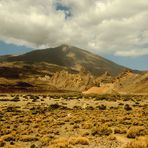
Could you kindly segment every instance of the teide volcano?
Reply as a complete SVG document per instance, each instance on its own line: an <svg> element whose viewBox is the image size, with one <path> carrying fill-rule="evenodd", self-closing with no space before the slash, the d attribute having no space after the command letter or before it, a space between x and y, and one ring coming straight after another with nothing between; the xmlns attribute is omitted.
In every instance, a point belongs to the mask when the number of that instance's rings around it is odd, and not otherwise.
<svg viewBox="0 0 148 148"><path fill-rule="evenodd" d="M60 46L55 48L51 48L39 50L35 50L22 55L16 56L9 56L6 61L12 62L21 61L25 63L29 63L32 64L44 62L52 64L56 64L56 65L68 68L79 71L79 70L83 68L87 71L94 75L100 75L107 71L108 72L114 76L117 75L122 72L125 68L126 67L121 66L102 57L76 47L71 46L67 45L62 45Z"/></svg>
<svg viewBox="0 0 148 148"><path fill-rule="evenodd" d="M39 50L35 50L21 55L15 56L11 55L1 56L0 59L1 63L0 64L0 92L37 92L62 91L81 91L86 90L94 86L100 86L101 81L106 81L109 83L113 83L113 78L121 73L125 68L108 60L104 58L84 50L79 48L67 45L62 45L55 48L51 48ZM105 72L108 75L104 75Z"/></svg>

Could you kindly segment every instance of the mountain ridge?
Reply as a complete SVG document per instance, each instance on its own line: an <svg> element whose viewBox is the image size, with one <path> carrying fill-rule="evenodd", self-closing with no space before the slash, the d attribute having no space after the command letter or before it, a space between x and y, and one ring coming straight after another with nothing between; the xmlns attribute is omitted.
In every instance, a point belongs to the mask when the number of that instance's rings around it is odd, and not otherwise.
<svg viewBox="0 0 148 148"><path fill-rule="evenodd" d="M54 48L49 48L45 49L35 50L32 51L21 55L15 56L9 56L6 61L10 62L21 61L27 63L35 63L46 62L51 64L55 64L60 66L64 66L70 68L80 71L81 68L84 68L91 73L95 75L100 75L107 71L108 72L115 76L122 72L125 69L129 69L125 67L117 64L116 63L104 58L100 56L80 48L72 46L66 45L65 44Z"/></svg>

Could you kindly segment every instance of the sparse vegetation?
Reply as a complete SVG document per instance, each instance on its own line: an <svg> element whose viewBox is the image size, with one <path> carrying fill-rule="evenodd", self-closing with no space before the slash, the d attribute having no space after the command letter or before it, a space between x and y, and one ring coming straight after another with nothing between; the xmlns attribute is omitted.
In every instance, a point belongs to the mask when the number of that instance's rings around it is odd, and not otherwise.
<svg viewBox="0 0 148 148"><path fill-rule="evenodd" d="M22 135L19 139L20 141L27 142L38 141L38 138L34 136L26 135Z"/></svg>
<svg viewBox="0 0 148 148"><path fill-rule="evenodd" d="M136 139L128 143L123 147L125 148L148 148L148 140L147 139L148 137L142 137L137 139Z"/></svg>
<svg viewBox="0 0 148 148"><path fill-rule="evenodd" d="M112 129L107 126L99 126L101 127L96 127L92 129L92 135L95 136L96 135L103 136L106 135L104 136L108 136L112 133Z"/></svg>
<svg viewBox="0 0 148 148"><path fill-rule="evenodd" d="M79 144L84 145L89 145L89 139L85 137L70 137L68 141L69 143L70 144L75 145Z"/></svg>
<svg viewBox="0 0 148 148"><path fill-rule="evenodd" d="M99 108L101 110L106 110L106 106L102 104L102 105L97 106L97 108Z"/></svg>
<svg viewBox="0 0 148 148"><path fill-rule="evenodd" d="M48 107L50 111L51 110L58 109L60 108L60 105L56 103L57 104L52 104Z"/></svg>
<svg viewBox="0 0 148 148"><path fill-rule="evenodd" d="M121 128L115 128L114 131L115 134L126 134L127 130L126 132L126 129L119 127Z"/></svg>
<svg viewBox="0 0 148 148"><path fill-rule="evenodd" d="M128 111L132 110L132 106L131 108L129 104L125 104L124 109Z"/></svg>
<svg viewBox="0 0 148 148"><path fill-rule="evenodd" d="M146 135L146 131L144 127L140 126L135 126L131 127L128 131L127 136L129 138L135 138L139 136L143 136Z"/></svg>
<svg viewBox="0 0 148 148"><path fill-rule="evenodd" d="M7 101L0 101L0 128L0 147L43 147L56 148L95 147L110 147L112 148L121 147L124 145L128 148L141 148L140 146L145 146L145 140L139 140L140 136L147 137L148 133L147 123L148 125L147 116L147 109L146 104L147 98L141 99L139 102L139 97L134 96L134 101L138 101L140 106L133 106L132 107L133 100L129 100L133 97L132 96L128 97L128 101L124 102L124 98L128 96L96 96L90 96L74 95L70 96L66 95L51 95L46 94L42 95L37 94L27 95L17 95L13 94L12 96L8 95L4 95L0 96L0 99L4 99ZM125 109L123 104L128 104L133 110ZM120 139L122 136L123 140L129 143L123 143ZM10 101L15 98L17 98L18 102ZM122 102L122 106L118 104Z"/></svg>

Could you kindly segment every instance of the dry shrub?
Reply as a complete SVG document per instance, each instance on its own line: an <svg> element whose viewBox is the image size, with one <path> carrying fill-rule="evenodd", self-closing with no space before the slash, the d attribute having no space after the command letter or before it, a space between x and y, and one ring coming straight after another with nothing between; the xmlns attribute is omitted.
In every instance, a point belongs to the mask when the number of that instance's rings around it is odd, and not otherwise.
<svg viewBox="0 0 148 148"><path fill-rule="evenodd" d="M146 133L145 128L141 126L135 126L131 127L128 131L127 136L129 138L135 138L139 136L144 136Z"/></svg>
<svg viewBox="0 0 148 148"><path fill-rule="evenodd" d="M116 141L117 140L116 136L112 135L111 134L108 138L108 140L112 141Z"/></svg>
<svg viewBox="0 0 148 148"><path fill-rule="evenodd" d="M22 135L19 139L20 141L27 142L38 141L38 138L33 136L27 135Z"/></svg>
<svg viewBox="0 0 148 148"><path fill-rule="evenodd" d="M84 131L84 133L83 131L81 135L84 136L84 137L89 135L89 132L88 131Z"/></svg>
<svg viewBox="0 0 148 148"><path fill-rule="evenodd" d="M4 148L22 148L21 145L17 144L12 145L8 144L9 145L5 145Z"/></svg>
<svg viewBox="0 0 148 148"><path fill-rule="evenodd" d="M125 104L124 109L128 111L132 110L132 108L129 104Z"/></svg>
<svg viewBox="0 0 148 148"><path fill-rule="evenodd" d="M81 145L89 145L89 141L88 138L84 137L80 137L82 136L78 137L70 137L69 139L67 138L59 138L53 141L51 146L49 148L55 147L54 148L56 147L57 148L61 147L59 148L72 148L73 146L72 145L80 144Z"/></svg>
<svg viewBox="0 0 148 148"><path fill-rule="evenodd" d="M101 136L105 135L108 136L112 133L112 129L110 128L106 125L104 126L96 127L92 129L92 134L93 136L97 135Z"/></svg>
<svg viewBox="0 0 148 148"><path fill-rule="evenodd" d="M48 147L50 148L68 148L68 140L65 138L59 138L57 139L56 139L53 141L51 146Z"/></svg>
<svg viewBox="0 0 148 148"><path fill-rule="evenodd" d="M48 109L51 110L59 109L61 106L58 104L57 103L49 105Z"/></svg>
<svg viewBox="0 0 148 148"><path fill-rule="evenodd" d="M122 128L118 128L118 127L114 129L114 134L126 134L126 129Z"/></svg>
<svg viewBox="0 0 148 148"><path fill-rule="evenodd" d="M91 129L93 126L93 124L88 122L86 122L82 124L82 128L85 129Z"/></svg>
<svg viewBox="0 0 148 148"><path fill-rule="evenodd" d="M1 137L0 139L0 147L4 147L5 143L3 139Z"/></svg>
<svg viewBox="0 0 148 148"><path fill-rule="evenodd" d="M67 138L57 138L59 139L55 139L52 143L52 144L63 143L67 143Z"/></svg>
<svg viewBox="0 0 148 148"><path fill-rule="evenodd" d="M9 135L5 135L0 138L4 141L10 142L8 141L15 141L14 135L12 134L7 134Z"/></svg>
<svg viewBox="0 0 148 148"><path fill-rule="evenodd" d="M106 110L106 105L103 104L96 107L100 109L98 110Z"/></svg>
<svg viewBox="0 0 148 148"><path fill-rule="evenodd" d="M89 139L85 137L80 137L82 136L78 137L71 137L69 140L69 144L75 145L78 144L85 145L89 145Z"/></svg>
<svg viewBox="0 0 148 148"><path fill-rule="evenodd" d="M42 146L45 146L49 144L50 138L46 136L45 136L40 139L40 140L42 144Z"/></svg>
<svg viewBox="0 0 148 148"><path fill-rule="evenodd" d="M127 144L124 148L148 148L148 137L139 137L139 138L132 141Z"/></svg>
<svg viewBox="0 0 148 148"><path fill-rule="evenodd" d="M75 148L71 145L68 145L66 144L67 145L63 144L58 143L60 144L54 144L49 146L48 148Z"/></svg>

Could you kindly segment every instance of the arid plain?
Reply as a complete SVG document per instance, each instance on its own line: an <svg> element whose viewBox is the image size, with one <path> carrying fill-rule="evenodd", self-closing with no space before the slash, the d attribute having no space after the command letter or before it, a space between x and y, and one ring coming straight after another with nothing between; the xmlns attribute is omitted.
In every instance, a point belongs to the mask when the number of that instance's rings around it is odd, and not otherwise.
<svg viewBox="0 0 148 148"><path fill-rule="evenodd" d="M120 148L147 148L148 144L148 96L116 95L92 95L70 94L69 95L61 94L60 95L56 93L57 94L35 95L27 95L23 94L17 95L12 95L6 94L0 96L0 146L2 147L23 148L28 147L33 148L37 147L60 148Z"/></svg>

